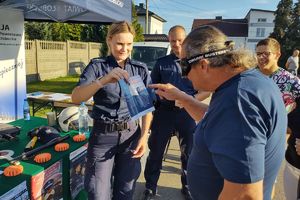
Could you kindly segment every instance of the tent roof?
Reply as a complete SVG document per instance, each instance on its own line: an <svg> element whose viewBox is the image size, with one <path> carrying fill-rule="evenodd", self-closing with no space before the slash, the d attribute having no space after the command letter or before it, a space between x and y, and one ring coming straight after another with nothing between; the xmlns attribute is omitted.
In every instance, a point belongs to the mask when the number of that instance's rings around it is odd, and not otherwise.
<svg viewBox="0 0 300 200"><path fill-rule="evenodd" d="M96 23L112 23L112 22L125 20L130 22L131 18L132 0L0 0L0 8L10 8L19 9L23 10L25 20L51 21L66 22L73 22Z"/></svg>

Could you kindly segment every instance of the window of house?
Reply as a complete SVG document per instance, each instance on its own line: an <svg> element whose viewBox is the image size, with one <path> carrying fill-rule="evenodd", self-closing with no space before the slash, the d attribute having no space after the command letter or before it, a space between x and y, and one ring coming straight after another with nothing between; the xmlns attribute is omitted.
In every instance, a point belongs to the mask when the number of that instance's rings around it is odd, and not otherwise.
<svg viewBox="0 0 300 200"><path fill-rule="evenodd" d="M258 18L258 22L266 22L268 20L265 18Z"/></svg>
<svg viewBox="0 0 300 200"><path fill-rule="evenodd" d="M256 37L265 37L265 28L257 28L256 31Z"/></svg>

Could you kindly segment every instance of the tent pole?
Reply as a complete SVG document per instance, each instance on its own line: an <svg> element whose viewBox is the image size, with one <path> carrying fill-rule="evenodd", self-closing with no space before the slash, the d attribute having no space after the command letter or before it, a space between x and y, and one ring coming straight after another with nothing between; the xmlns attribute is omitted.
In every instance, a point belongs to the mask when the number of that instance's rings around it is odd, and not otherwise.
<svg viewBox="0 0 300 200"><path fill-rule="evenodd" d="M146 22L145 33L148 34L149 32L148 27L149 29L148 25L149 27L148 20L148 16L149 18L148 13L148 0L146 0L146 20L145 24Z"/></svg>

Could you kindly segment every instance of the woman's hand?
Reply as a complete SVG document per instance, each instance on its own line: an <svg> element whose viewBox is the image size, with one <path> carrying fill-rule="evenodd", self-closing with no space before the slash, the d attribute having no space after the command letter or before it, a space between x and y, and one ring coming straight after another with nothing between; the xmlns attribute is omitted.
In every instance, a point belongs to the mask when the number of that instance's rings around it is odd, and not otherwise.
<svg viewBox="0 0 300 200"><path fill-rule="evenodd" d="M137 146L133 152L133 154L132 158L139 158L143 156L146 150L147 140L148 135L147 134L143 136L139 139Z"/></svg>
<svg viewBox="0 0 300 200"><path fill-rule="evenodd" d="M149 87L150 88L156 89L156 94L157 94L162 98L164 98L168 100L179 100L184 96L188 94L186 94L171 84L167 83L169 84L150 84Z"/></svg>
<svg viewBox="0 0 300 200"><path fill-rule="evenodd" d="M100 81L102 85L104 85L108 83L114 83L120 80L121 79L125 79L126 83L128 81L129 77L129 75L127 71L122 69L122 68L117 67L115 68L102 78L101 79Z"/></svg>

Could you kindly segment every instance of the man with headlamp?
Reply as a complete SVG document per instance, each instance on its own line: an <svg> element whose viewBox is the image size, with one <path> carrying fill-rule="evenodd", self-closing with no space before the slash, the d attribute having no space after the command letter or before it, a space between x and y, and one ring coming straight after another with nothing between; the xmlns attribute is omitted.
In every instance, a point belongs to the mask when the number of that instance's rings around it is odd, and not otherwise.
<svg viewBox="0 0 300 200"><path fill-rule="evenodd" d="M155 92L160 96L169 100L179 100L187 112L197 121L201 120L194 134L194 144L188 162L188 169L187 180L192 197L196 200L205 199L213 200L234 199L260 199L270 200L272 187L284 156L285 135L287 119L285 113L285 108L278 87L269 78L264 76L259 70L255 69L256 60L253 54L244 50L232 50L232 42L226 42L226 36L219 30L211 26L202 26L194 30L188 35L183 44L182 72L192 81L193 87L197 90L214 91L209 107L186 94L170 84L155 84L149 86L158 90Z"/></svg>

